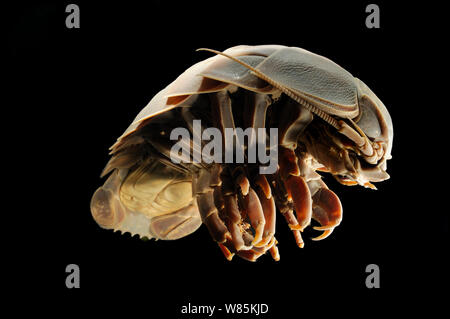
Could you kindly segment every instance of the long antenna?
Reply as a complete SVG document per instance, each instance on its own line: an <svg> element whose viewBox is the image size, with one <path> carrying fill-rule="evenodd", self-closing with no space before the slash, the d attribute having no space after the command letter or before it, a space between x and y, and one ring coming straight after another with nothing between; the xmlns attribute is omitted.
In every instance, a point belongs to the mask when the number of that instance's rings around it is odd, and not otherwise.
<svg viewBox="0 0 450 319"><path fill-rule="evenodd" d="M224 56L240 64L255 73L256 76L267 82L287 95L291 98L322 119L337 129L341 128L337 120L332 117L309 102L305 99L301 97L295 92L291 89L288 88L273 80L269 77L260 71L256 69L250 65L238 59L223 52L211 49L205 48L200 48L195 51L208 51L220 55Z"/></svg>

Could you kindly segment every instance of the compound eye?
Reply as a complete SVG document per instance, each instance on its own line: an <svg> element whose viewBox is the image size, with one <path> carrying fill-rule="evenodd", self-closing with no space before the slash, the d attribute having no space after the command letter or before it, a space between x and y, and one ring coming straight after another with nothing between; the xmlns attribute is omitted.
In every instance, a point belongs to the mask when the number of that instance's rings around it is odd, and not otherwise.
<svg viewBox="0 0 450 319"><path fill-rule="evenodd" d="M360 102L360 112L361 112L359 120L356 122L357 124L369 138L374 139L378 137L382 134L382 130L380 124L379 119L372 103L367 98L363 98Z"/></svg>

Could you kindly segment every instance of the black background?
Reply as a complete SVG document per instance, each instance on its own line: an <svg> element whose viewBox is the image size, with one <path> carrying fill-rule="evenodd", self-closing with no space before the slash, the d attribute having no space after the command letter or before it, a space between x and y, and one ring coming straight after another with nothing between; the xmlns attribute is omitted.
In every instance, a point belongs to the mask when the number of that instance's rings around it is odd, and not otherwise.
<svg viewBox="0 0 450 319"><path fill-rule="evenodd" d="M381 29L366 29L365 24L367 1L336 3L300 1L202 2L109 2L77 1L81 11L81 29L66 29L65 24L67 2L21 4L15 7L8 28L8 52L13 72L9 82L13 96L12 111L18 111L14 121L13 142L25 155L9 157L25 176L12 180L20 185L14 189L16 206L12 240L8 247L12 257L5 262L13 269L14 296L25 297L40 309L60 313L55 306L62 305L68 311L83 314L87 308L105 312L141 313L150 318L202 318L180 314L181 306L188 303L219 306L225 303L267 303L270 310L264 317L275 318L282 314L301 315L309 308L317 314L341 312L348 314L384 313L388 308L400 312L423 304L414 303L444 287L447 278L448 224L445 190L439 183L446 167L445 154L446 127L437 124L442 113L433 113L432 91L427 87L438 80L430 72L441 72L438 55L426 60L433 51L430 46L443 41L435 14L440 8L376 2L381 8ZM98 177L108 158L108 149L150 99L191 65L211 55L194 49L204 47L220 50L239 44L278 44L301 47L330 58L364 81L380 98L390 111L394 125L393 159L387 163L390 180L377 185L378 191L338 185L331 177L324 180L340 197L344 207L344 221L328 239L316 243L307 239L317 235L308 229L305 234L305 248L298 249L284 220L278 219L277 230L281 260L276 262L266 255L253 264L237 258L226 262L204 226L192 235L177 241L147 241L101 229L92 219L89 208L91 194L104 182ZM80 265L82 288L69 290L65 285L65 266L72 263ZM381 289L367 289L365 267L372 262L380 266Z"/></svg>

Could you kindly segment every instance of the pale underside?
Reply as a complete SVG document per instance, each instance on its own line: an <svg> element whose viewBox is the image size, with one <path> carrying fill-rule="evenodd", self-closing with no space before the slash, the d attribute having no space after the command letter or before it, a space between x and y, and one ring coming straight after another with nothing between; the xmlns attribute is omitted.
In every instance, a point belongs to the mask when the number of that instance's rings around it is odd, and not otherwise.
<svg viewBox="0 0 450 319"><path fill-rule="evenodd" d="M325 184L316 170L331 172L344 185L360 184L369 187L374 186L369 182L377 182L388 178L385 161L390 158L393 137L392 122L385 107L367 86L331 60L302 49L273 45L259 46L237 46L224 51L270 79L276 86L270 84L248 68L224 56L217 55L193 65L153 98L111 148L112 157L102 174L110 174L104 185L97 190L91 202L91 208L94 218L100 226L149 238L171 240L183 237L193 232L203 223L207 226L214 240L218 242L226 257L230 259L234 253L248 260L255 260L268 250L275 259L279 258L275 238L275 204L288 223L299 246L304 247L300 232L309 225L312 218L320 224L317 229L325 232L317 239L326 238L342 220L342 209L339 199ZM169 161L168 129L182 124L191 129L189 121L205 114L208 109L212 109L213 125L223 130L228 127L234 128L238 123L247 127L265 128L274 123L279 129L280 158L279 171L273 176L254 175L251 165L244 167L196 164L178 167ZM375 149L368 148L374 155L363 154L324 122L314 119L314 113L282 94L280 87L287 87L292 94L297 95L322 112L338 119L354 119L374 144ZM368 165L355 158L363 156L377 165ZM378 104L375 108L369 102L374 100ZM353 137L355 132L350 131L346 136ZM269 119L269 113L277 120Z"/></svg>

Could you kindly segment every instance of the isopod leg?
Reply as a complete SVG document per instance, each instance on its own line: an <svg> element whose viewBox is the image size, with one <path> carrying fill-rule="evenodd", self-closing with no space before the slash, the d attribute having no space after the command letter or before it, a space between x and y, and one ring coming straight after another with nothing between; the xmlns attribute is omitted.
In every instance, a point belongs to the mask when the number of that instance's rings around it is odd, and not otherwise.
<svg viewBox="0 0 450 319"><path fill-rule="evenodd" d="M211 236L216 242L221 243L225 242L229 232L227 228L219 217L217 208L214 204L214 198L212 192L208 192L197 195L197 203L202 220L202 221L207 227L209 231Z"/></svg>
<svg viewBox="0 0 450 319"><path fill-rule="evenodd" d="M275 261L279 261L280 260L280 256L278 248L275 243L269 250L270 253L272 257Z"/></svg>
<svg viewBox="0 0 450 319"><path fill-rule="evenodd" d="M251 249L251 242L246 241L243 236L245 224L243 222L243 217L239 208L238 201L238 197L236 193L236 185L230 173L231 170L227 166L223 171L221 175L222 182L221 191L221 198L223 198L223 208L221 216L220 216L224 222L230 233L233 244L236 251Z"/></svg>
<svg viewBox="0 0 450 319"><path fill-rule="evenodd" d="M278 209L283 216L285 220L292 232L296 242L299 247L302 248L304 247L304 243L299 229L300 226L291 208L290 200L284 185L279 174L277 174L272 176L268 176L270 180L272 192L273 192L273 198Z"/></svg>
<svg viewBox="0 0 450 319"><path fill-rule="evenodd" d="M233 194L224 195L225 223L228 229L231 234L232 241L237 252L243 249L248 249L251 247L246 247L242 234L242 230L240 226L241 220L241 215L238 207L237 200L237 196Z"/></svg>
<svg viewBox="0 0 450 319"><path fill-rule="evenodd" d="M304 242L302 238L300 230L299 231L300 226L292 210L289 210L281 214L284 216L284 217L294 236L294 238L298 247L303 248L304 246Z"/></svg>
<svg viewBox="0 0 450 319"><path fill-rule="evenodd" d="M227 246L221 243L218 243L219 247L227 260L230 261L231 261L235 254L236 253L231 252L230 249L227 248Z"/></svg>
<svg viewBox="0 0 450 319"><path fill-rule="evenodd" d="M219 215L219 209L222 209L224 203L219 203L216 195L215 190L219 188L221 183L220 176L221 169L220 165L217 165L210 170L201 170L197 176L195 176L193 183L193 189L197 199L197 203L202 221L207 227L213 239L219 243L224 243L230 235L229 231Z"/></svg>
<svg viewBox="0 0 450 319"><path fill-rule="evenodd" d="M310 224L312 213L312 207L311 194L307 184L303 177L299 176L292 176L292 175L285 179L285 184L289 195L292 199L294 205L296 216L298 223L298 230L302 231Z"/></svg>
<svg viewBox="0 0 450 319"><path fill-rule="evenodd" d="M310 224L312 213L312 207L311 194L308 186L304 178L300 174L300 170L297 164L297 158L294 151L283 147L280 147L280 171L282 179L284 180L284 184L289 197L293 202L296 214L296 218L298 222L298 230L302 231ZM290 224L291 229L294 225Z"/></svg>
<svg viewBox="0 0 450 319"><path fill-rule="evenodd" d="M325 238L329 236L332 232L334 228L340 224L342 217L343 212L341 203L337 195L333 192L327 188L321 188L313 195L313 218L320 223L321 226L312 227L317 230L321 230L324 232L319 236L312 240L320 240Z"/></svg>
<svg viewBox="0 0 450 319"><path fill-rule="evenodd" d="M274 235L275 231L275 218L276 214L275 204L271 195L270 188L264 177L265 184L259 176L256 183L252 184L256 190L249 186L246 197L243 193L241 188L237 190L242 200L242 211L239 222L237 212L231 212L226 210L227 205L234 207L238 203L235 199L236 195L230 190L231 184L230 176L225 173L223 175L223 186L221 190L215 189L216 206L224 209L219 209L221 218L226 221L227 226L231 233L230 239L220 245L225 257L230 260L235 254L244 259L250 261L255 261L264 254L269 251L275 260L279 260L279 255ZM241 231L242 240L246 246L236 246L232 229L233 225L238 225L241 227L236 229ZM245 219L248 219L254 231L254 236L246 229L241 228L245 225ZM259 237L261 238L258 242L254 239ZM234 178L235 182L241 179ZM227 198L229 198L229 204L227 204ZM236 186L240 186L238 182Z"/></svg>
<svg viewBox="0 0 450 319"><path fill-rule="evenodd" d="M247 215L254 230L254 238L251 245L256 245L262 241L263 235L266 222L265 219L262 206L259 198L253 188L250 187L247 196L243 196L243 210Z"/></svg>
<svg viewBox="0 0 450 319"><path fill-rule="evenodd" d="M271 194L269 198L259 187L257 192L263 211L266 222L263 233L262 238L260 242L255 244L256 247L260 247L264 246L268 244L275 234L276 216L276 211L275 202Z"/></svg>
<svg viewBox="0 0 450 319"><path fill-rule="evenodd" d="M250 186L246 177L234 179L236 185L234 185L226 170L222 175L223 181L222 187L215 187L214 194L215 204L219 211L219 216L225 223L230 232L226 239L223 243L219 243L220 248L227 259L231 260L235 254L245 259L254 261L266 251L255 249L252 244L255 240L253 235L248 232L244 220L247 216L255 230L255 235L263 232L265 225L265 219L262 210L261 204L255 192ZM243 198L242 202L243 206L242 212L240 211L237 199L239 197L234 193L235 186L240 188L240 194ZM247 193L246 197L241 193ZM247 189L244 185L248 185Z"/></svg>

